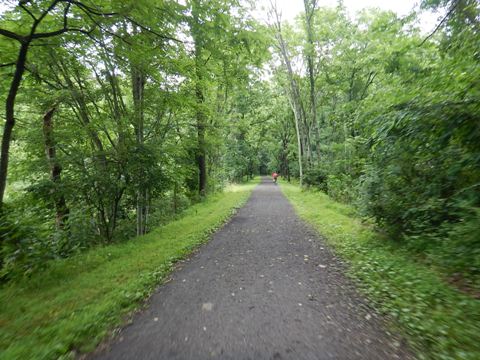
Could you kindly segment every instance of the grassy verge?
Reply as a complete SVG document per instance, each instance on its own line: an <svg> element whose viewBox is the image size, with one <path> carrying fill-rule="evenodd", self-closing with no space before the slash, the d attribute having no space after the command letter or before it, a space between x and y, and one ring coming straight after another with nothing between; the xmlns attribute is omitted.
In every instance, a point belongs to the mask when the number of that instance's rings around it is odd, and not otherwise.
<svg viewBox="0 0 480 360"><path fill-rule="evenodd" d="M246 201L257 181L242 185L232 185L223 193L212 196L205 201L186 210L182 218L155 230L148 234L125 243L93 249L83 254L64 260L51 262L47 269L31 278L4 285L0 290L0 359L52 359L73 357L76 352L90 351L104 338L113 327L121 324L127 314L139 306L143 301L171 270L174 263L189 254L196 247L207 240L212 232L220 226Z"/></svg>
<svg viewBox="0 0 480 360"><path fill-rule="evenodd" d="M349 273L358 283L360 288L373 303L378 310L393 317L418 351L418 358L445 359L480 359L480 301L463 294L442 280L436 271L415 261L406 250L386 239L355 218L353 210L348 206L335 202L323 193L310 191L301 191L298 186L282 183L281 187L284 193L293 204L299 216L314 226L340 256L349 262Z"/></svg>

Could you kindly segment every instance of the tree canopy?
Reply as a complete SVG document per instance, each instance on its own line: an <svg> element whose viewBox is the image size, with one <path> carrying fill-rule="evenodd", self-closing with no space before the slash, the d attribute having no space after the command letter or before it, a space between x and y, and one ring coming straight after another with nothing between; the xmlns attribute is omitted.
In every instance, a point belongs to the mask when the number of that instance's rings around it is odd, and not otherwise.
<svg viewBox="0 0 480 360"><path fill-rule="evenodd" d="M434 253L452 272L480 274L480 250L478 232L480 221L480 125L479 6L476 0L423 0L422 9L444 9L445 15L433 32L425 36L416 25L416 14L401 18L393 12L370 9L351 17L341 1L336 7L321 7L317 0L304 0L305 10L292 25L283 21L273 2L267 25L252 17L252 2L217 0L157 1L43 0L39 1L11 1L9 9L0 14L0 97L3 126L0 165L1 244L0 263L3 279L35 272L46 260L70 256L74 253L102 243L127 240L161 225L193 203L235 181L275 171L289 181L296 178L305 186L318 188L337 200L354 204L360 214L374 222L396 240L425 254Z"/></svg>

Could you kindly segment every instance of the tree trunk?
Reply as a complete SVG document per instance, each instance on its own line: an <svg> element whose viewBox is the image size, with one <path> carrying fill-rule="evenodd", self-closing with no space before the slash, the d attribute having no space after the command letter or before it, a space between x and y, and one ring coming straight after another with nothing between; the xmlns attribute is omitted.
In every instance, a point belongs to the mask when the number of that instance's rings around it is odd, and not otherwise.
<svg viewBox="0 0 480 360"><path fill-rule="evenodd" d="M299 117L298 112L295 106L291 100L290 104L294 113L295 121L295 126L297 138L298 154L299 172L299 176L300 186L304 185L303 184L303 173L302 148L302 144L300 131L299 124Z"/></svg>
<svg viewBox="0 0 480 360"><path fill-rule="evenodd" d="M197 124L197 132L198 144L197 161L199 173L199 192L201 196L206 196L207 180L206 157L205 127L205 120L204 115L202 109L198 109L196 114ZM196 95L197 97L197 105L202 107L204 99L201 89L197 89Z"/></svg>
<svg viewBox="0 0 480 360"><path fill-rule="evenodd" d="M197 139L198 145L196 158L199 174L199 193L202 197L206 195L207 187L206 148L205 136L206 124L206 118L203 107L205 99L204 99L202 67L203 44L202 43L201 25L199 22L199 7L200 5L198 1L194 1L192 5L192 15L193 21L191 25L191 30L195 48L195 75L196 79L195 88L196 105Z"/></svg>
<svg viewBox="0 0 480 360"><path fill-rule="evenodd" d="M0 213L3 208L3 203L6 186L9 161L9 152L13 128L15 124L15 101L25 69L25 65L27 56L28 49L30 42L25 42L21 44L17 59L15 72L12 80L6 102L6 119L2 139L0 165Z"/></svg>
<svg viewBox="0 0 480 360"><path fill-rule="evenodd" d="M137 148L143 147L144 141L144 99L145 75L142 70L138 69L134 64L131 69L132 83L132 92L134 105L135 119L135 127ZM142 235L146 233L146 226L148 213L147 210L147 198L148 188L143 184L138 184L138 188L136 192L137 202L136 210L137 224L137 235Z"/></svg>
<svg viewBox="0 0 480 360"><path fill-rule="evenodd" d="M73 101L71 105L72 110L76 115L80 123L87 133L94 153L95 164L99 173L108 176L109 168L105 149L100 136L90 120L90 113L80 75L73 70L73 77L72 70L62 59L53 58L51 62L55 64L65 83L65 87L71 92L71 96ZM99 235L108 241L112 239L116 224L117 210L117 197L123 194L124 189L117 190L116 194L112 194L109 183L95 180L92 184L92 188L95 192L97 197L95 201L97 210L96 219L99 229Z"/></svg>
<svg viewBox="0 0 480 360"><path fill-rule="evenodd" d="M43 117L43 129L45 149L46 156L50 167L50 176L54 186L52 195L56 213L56 227L61 230L65 228L68 220L69 212L63 192L60 188L61 186L61 176L62 168L57 159L56 154L56 145L53 132L54 127L53 120L53 116L56 110L56 107L52 107Z"/></svg>
<svg viewBox="0 0 480 360"><path fill-rule="evenodd" d="M294 115L298 149L299 174L300 186L303 182L303 169L304 135L302 131L301 126L305 124L304 113L300 96L300 90L295 79L288 52L287 45L285 42L282 34L280 16L274 4L272 9L276 17L275 22L276 37L282 58L283 63L287 71L287 75L289 80L289 90L287 93Z"/></svg>
<svg viewBox="0 0 480 360"><path fill-rule="evenodd" d="M314 64L313 57L314 47L313 36L312 21L317 2L316 0L304 0L305 14L306 25L307 41L307 45L308 47L306 53L308 75L309 79L310 100L311 110L310 108L311 118L311 125L314 129L318 126L317 121L317 116L315 88ZM310 135L308 140L310 142Z"/></svg>
<svg viewBox="0 0 480 360"><path fill-rule="evenodd" d="M175 181L173 191L173 210L174 214L177 214L178 210L178 184L176 179Z"/></svg>

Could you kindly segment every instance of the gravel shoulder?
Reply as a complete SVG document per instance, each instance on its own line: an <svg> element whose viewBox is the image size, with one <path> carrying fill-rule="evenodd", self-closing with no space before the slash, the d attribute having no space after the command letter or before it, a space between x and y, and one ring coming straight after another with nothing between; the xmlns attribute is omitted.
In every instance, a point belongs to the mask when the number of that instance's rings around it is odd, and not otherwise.
<svg viewBox="0 0 480 360"><path fill-rule="evenodd" d="M125 327L110 344L88 357L94 359L285 359L407 359L412 357L400 338L386 331L384 320L368 307L349 280L344 275L344 266L332 253L318 235L300 220L278 187L266 178L255 189L246 205L221 229L214 234L212 240L173 273L170 283L160 286L149 300L145 310L135 315L131 324Z"/></svg>

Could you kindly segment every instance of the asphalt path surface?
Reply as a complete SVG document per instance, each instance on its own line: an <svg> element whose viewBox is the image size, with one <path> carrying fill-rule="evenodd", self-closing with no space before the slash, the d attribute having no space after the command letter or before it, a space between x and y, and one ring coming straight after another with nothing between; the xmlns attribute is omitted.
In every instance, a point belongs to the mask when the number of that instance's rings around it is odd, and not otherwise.
<svg viewBox="0 0 480 360"><path fill-rule="evenodd" d="M159 287L144 309L133 317L131 324L122 329L114 339L89 357L95 359L254 359L403 359L412 358L402 339L386 331L385 321L369 308L344 274L345 266L332 253L318 235L300 220L278 186L267 178L256 188L246 205L220 230L215 233L212 239L173 273L171 281Z"/></svg>

